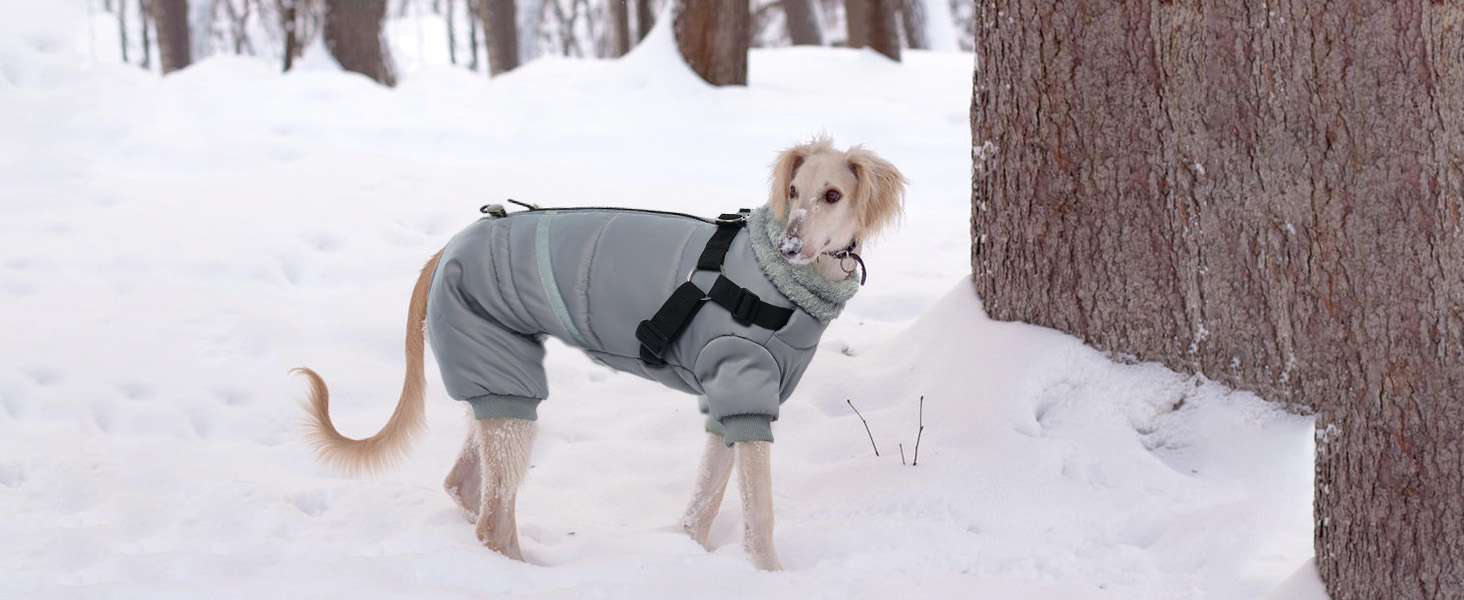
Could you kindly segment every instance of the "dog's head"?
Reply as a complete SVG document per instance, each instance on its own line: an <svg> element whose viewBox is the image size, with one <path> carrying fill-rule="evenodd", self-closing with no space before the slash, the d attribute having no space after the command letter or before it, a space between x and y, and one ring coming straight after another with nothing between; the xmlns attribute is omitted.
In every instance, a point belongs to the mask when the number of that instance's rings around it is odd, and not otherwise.
<svg viewBox="0 0 1464 600"><path fill-rule="evenodd" d="M859 145L840 152L827 137L820 136L807 143L792 147L782 152L773 165L769 204L775 217L787 220L784 231L778 242L779 249L786 259L795 264L806 264L826 252L836 252L853 246L857 247L897 220L902 214L906 179L892 164Z"/></svg>

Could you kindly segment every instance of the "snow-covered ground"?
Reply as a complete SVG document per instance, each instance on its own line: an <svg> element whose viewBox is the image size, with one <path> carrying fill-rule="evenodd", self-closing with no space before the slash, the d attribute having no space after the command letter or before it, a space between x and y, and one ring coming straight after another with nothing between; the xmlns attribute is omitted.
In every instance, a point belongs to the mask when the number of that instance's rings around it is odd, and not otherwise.
<svg viewBox="0 0 1464 600"><path fill-rule="evenodd" d="M623 61L540 60L497 80L417 60L394 91L334 69L318 51L301 71L282 76L272 63L219 55L166 78L94 59L82 4L68 0L0 0L0 598L279 597L799 598L1236 599L1316 595L1310 543L1312 423L1243 394L1152 365L1119 365L1067 335L1032 326L987 320L969 282L970 55L912 52L897 66L870 52L805 47L753 52L748 88L710 89L681 67L664 29ZM335 420L348 435L365 436L384 423L399 390L406 298L420 264L485 204L511 198L552 206L620 205L710 214L763 201L767 166L777 150L823 130L842 144L864 143L899 165L912 181L904 227L868 251L869 283L822 339L821 353L778 422L773 469L782 573L757 573L741 555L738 498L731 494L712 530L710 555L676 529L704 436L693 399L596 365L561 345L550 345L551 388L518 514L528 565L484 550L439 487L465 432L461 410L430 377L427 432L406 464L369 480L341 476L317 465L299 439L303 383L285 373L297 364L317 368L333 386ZM867 417L879 457L846 399Z"/></svg>

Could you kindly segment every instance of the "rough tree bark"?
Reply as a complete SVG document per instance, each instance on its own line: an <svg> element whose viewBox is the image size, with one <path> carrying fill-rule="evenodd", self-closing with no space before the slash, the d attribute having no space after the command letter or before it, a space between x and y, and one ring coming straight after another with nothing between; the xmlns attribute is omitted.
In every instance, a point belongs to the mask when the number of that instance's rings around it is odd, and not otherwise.
<svg viewBox="0 0 1464 600"><path fill-rule="evenodd" d="M509 71L519 66L518 40L515 0L479 0L478 8L487 50L490 76L495 76Z"/></svg>
<svg viewBox="0 0 1464 600"><path fill-rule="evenodd" d="M822 29L819 23L812 0L780 0L784 12L788 31L792 45L823 45Z"/></svg>
<svg viewBox="0 0 1464 600"><path fill-rule="evenodd" d="M1464 5L1423 0L1054 2L981 2L973 92L973 274L988 314L1069 331L1100 348L1204 375L1273 400L1311 407L1317 414L1315 537L1317 563L1333 600L1464 599L1464 414L1457 405L1464 392Z"/></svg>
<svg viewBox="0 0 1464 600"><path fill-rule="evenodd" d="M929 49L928 37L926 33L926 11L925 0L901 0L900 7L900 18L905 36L906 45L913 49Z"/></svg>
<svg viewBox="0 0 1464 600"><path fill-rule="evenodd" d="M690 67L705 80L714 85L747 85L747 57L750 33L749 0L680 0L673 24L679 50Z"/></svg>
<svg viewBox="0 0 1464 600"><path fill-rule="evenodd" d="M188 5L187 0L151 0L151 10L156 29L162 73L167 74L186 67L191 63L191 49L189 37Z"/></svg>
<svg viewBox="0 0 1464 600"><path fill-rule="evenodd" d="M326 0L323 27L323 34L326 47L343 69L365 75L386 86L395 86L394 67L382 33L383 25L386 14L386 0Z"/></svg>
<svg viewBox="0 0 1464 600"><path fill-rule="evenodd" d="M895 61L901 60L901 47L896 18L900 0L845 0L846 17L848 33L848 46L852 48L870 47Z"/></svg>
<svg viewBox="0 0 1464 600"><path fill-rule="evenodd" d="M607 0L607 7L609 15L609 49L610 57L620 57L628 53L632 45L631 37L628 0Z"/></svg>

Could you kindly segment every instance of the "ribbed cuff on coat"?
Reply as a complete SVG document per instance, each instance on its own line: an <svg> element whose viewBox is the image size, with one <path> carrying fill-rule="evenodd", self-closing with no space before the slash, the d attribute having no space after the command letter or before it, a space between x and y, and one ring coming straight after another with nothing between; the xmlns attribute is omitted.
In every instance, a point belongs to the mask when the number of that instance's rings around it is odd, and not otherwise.
<svg viewBox="0 0 1464 600"><path fill-rule="evenodd" d="M749 441L773 441L771 426L772 417L766 415L752 414L744 414L742 415L730 415L722 418L720 423L725 443L730 447L736 442ZM711 431L710 424L707 431Z"/></svg>
<svg viewBox="0 0 1464 600"><path fill-rule="evenodd" d="M479 420L490 418L513 418L532 421L537 419L537 406L543 399L511 395L489 394L466 399L473 409L474 417Z"/></svg>

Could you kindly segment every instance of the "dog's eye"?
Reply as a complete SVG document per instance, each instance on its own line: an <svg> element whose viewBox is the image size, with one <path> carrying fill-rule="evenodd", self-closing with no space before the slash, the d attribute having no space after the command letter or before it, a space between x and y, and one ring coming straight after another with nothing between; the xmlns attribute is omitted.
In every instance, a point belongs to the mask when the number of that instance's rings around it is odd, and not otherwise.
<svg viewBox="0 0 1464 600"><path fill-rule="evenodd" d="M790 199L797 199L798 195L797 191L796 186L790 186L789 195Z"/></svg>
<svg viewBox="0 0 1464 600"><path fill-rule="evenodd" d="M824 200L830 204L838 202L841 198L840 192L836 190L828 190L824 196Z"/></svg>

